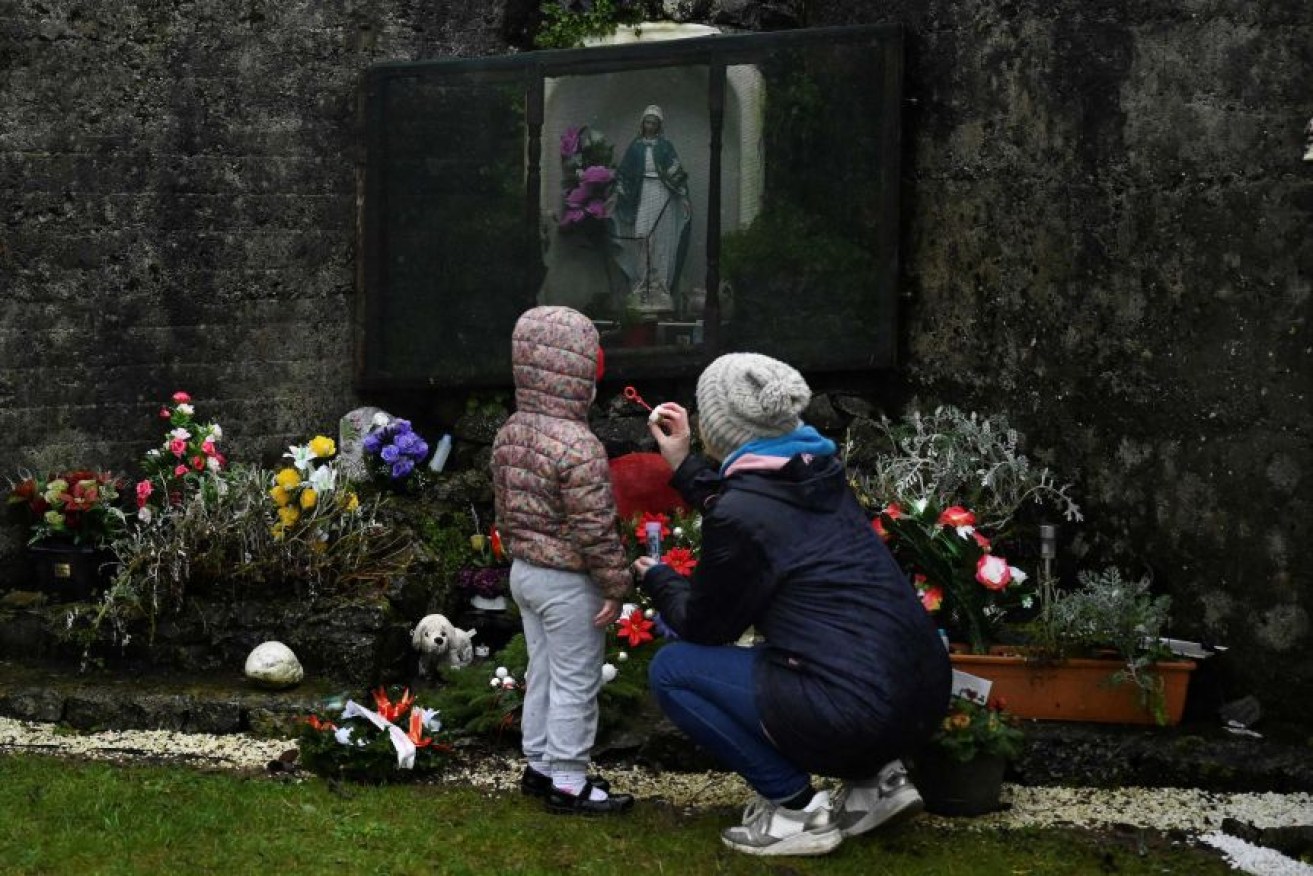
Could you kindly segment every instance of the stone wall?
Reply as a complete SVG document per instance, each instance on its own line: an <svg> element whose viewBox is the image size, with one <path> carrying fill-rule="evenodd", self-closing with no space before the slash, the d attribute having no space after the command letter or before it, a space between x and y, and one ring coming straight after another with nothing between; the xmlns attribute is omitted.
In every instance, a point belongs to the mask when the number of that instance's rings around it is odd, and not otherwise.
<svg viewBox="0 0 1313 876"><path fill-rule="evenodd" d="M727 1L684 5L707 21L762 27L902 22L907 34L902 263L906 307L900 369L868 383L886 404L944 401L1008 417L1031 436L1034 454L1079 483L1089 522L1066 530L1066 557L1148 571L1175 600L1179 634L1231 644L1224 696L1258 691L1269 711L1308 721L1299 701L1313 694L1309 484L1313 347L1307 322L1313 259L1313 163L1300 162L1313 72L1313 8L1300 0L1150 0ZM351 391L350 311L354 303L355 85L374 61L504 53L503 4L407 1L252 3L3 0L0 4L0 183L6 212L0 230L0 470L74 462L126 466L158 439L155 406L178 387L194 394L202 415L225 425L234 457L273 456L361 401ZM521 23L526 3L505 3Z"/></svg>

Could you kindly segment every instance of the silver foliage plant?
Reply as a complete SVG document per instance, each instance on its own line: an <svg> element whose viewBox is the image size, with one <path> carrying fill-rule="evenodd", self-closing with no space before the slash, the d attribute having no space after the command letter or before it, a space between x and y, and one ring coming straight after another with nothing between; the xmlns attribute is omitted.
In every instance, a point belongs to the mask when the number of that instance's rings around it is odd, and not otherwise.
<svg viewBox="0 0 1313 876"><path fill-rule="evenodd" d="M1023 438L1002 416L984 417L945 405L927 414L914 410L897 423L884 417L877 424L886 446L876 451L854 476L859 493L886 504L896 502L905 507L918 500L927 498L942 506L963 504L976 514L978 526L999 535L1006 534L1016 513L1027 503L1052 504L1068 523L1084 520L1079 507L1069 494L1072 484L1059 484L1049 468L1033 466L1022 450Z"/></svg>

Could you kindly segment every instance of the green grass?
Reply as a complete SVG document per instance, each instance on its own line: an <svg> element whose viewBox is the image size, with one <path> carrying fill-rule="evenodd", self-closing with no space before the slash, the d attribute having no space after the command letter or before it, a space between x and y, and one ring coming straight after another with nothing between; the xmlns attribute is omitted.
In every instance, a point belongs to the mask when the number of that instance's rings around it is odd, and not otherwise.
<svg viewBox="0 0 1313 876"><path fill-rule="evenodd" d="M313 778L293 782L230 774L204 773L180 766L122 766L20 755L0 756L0 871L5 873L80 874L176 873L271 874L479 874L490 873L667 874L919 874L941 876L964 874L1224 874L1230 872L1216 855L1171 844L1156 835L1116 835L1060 830L980 831L938 829L923 821L844 843L833 855L817 859L753 859L722 848L717 833L738 814L722 810L688 815L642 800L632 815L606 820L550 817L531 801L515 796L488 796L470 788L436 784L374 787L332 785Z"/></svg>

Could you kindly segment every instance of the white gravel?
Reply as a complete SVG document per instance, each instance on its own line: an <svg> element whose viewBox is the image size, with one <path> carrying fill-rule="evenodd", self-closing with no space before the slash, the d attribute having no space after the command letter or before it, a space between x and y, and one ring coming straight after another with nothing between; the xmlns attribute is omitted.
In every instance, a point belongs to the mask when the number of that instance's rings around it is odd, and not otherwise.
<svg viewBox="0 0 1313 876"><path fill-rule="evenodd" d="M1313 868L1272 851L1220 833L1223 818L1231 817L1259 828L1313 824L1313 794L1223 793L1188 789L1127 787L1104 789L1005 785L1005 810L976 818L926 817L934 824L948 829L981 830L1036 826L1123 827L1161 831L1179 830L1222 850L1237 869L1262 876L1313 876ZM295 746L291 740L258 739L244 734L216 735L155 731L112 731L78 735L53 725L0 718L0 751L26 751L64 756L121 761L151 759L238 770L264 770L269 762ZM646 799L660 799L684 808L743 805L752 793L737 775L724 773L656 773L634 767L607 767L606 774L617 788ZM475 763L447 770L443 782L469 784L493 793L516 790L522 762L509 755L483 756Z"/></svg>

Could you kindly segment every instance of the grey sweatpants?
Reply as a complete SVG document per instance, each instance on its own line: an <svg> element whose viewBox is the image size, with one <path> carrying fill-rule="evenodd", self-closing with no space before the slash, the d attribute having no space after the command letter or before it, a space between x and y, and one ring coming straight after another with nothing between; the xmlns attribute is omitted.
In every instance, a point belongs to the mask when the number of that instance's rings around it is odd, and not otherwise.
<svg viewBox="0 0 1313 876"><path fill-rule="evenodd" d="M511 566L510 591L520 609L529 659L522 717L522 748L529 761L542 761L555 770L585 771L597 731L599 689L605 649L605 631L594 627L592 621L604 601L599 589L586 573L543 568L516 558Z"/></svg>

